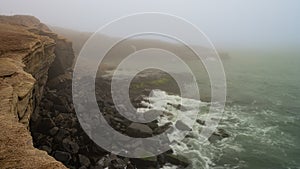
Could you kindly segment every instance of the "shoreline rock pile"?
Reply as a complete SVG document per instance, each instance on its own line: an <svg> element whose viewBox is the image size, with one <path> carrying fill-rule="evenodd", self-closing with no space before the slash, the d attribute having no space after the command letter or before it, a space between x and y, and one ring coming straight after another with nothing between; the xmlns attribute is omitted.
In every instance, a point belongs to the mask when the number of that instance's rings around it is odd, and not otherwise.
<svg viewBox="0 0 300 169"><path fill-rule="evenodd" d="M46 86L43 99L42 99L39 112L32 115L30 126L35 148L36 147L45 151L56 159L60 161L68 167L73 168L126 168L159 168L168 163L184 167L190 164L186 158L174 155L171 150L167 152L157 156L147 158L137 159L120 157L105 151L100 147L95 144L83 130L80 125L73 107L72 108L71 83L71 79L69 78L62 79L56 78L60 82L55 82L58 88L49 88L52 85ZM163 126L163 128L159 129L157 124L153 123L145 124L131 122L117 113L109 98L100 98L98 101L101 111L105 112L104 116L110 125L119 132L132 137L148 137L159 133L168 128L168 126ZM99 85L103 89L106 83L104 82ZM97 91L103 94L101 96L105 96L101 91ZM49 80L49 84L54 83Z"/></svg>
<svg viewBox="0 0 300 169"><path fill-rule="evenodd" d="M104 150L93 142L81 127L72 104L71 85L72 81L70 77L65 76L64 78L60 77L48 82L49 85L46 85L44 96L41 103L39 113L32 115L30 126L34 142L35 147L45 151L52 156L70 168L121 168L160 168L168 164L175 165L179 167L187 167L190 163L185 157L173 154L172 149L157 156L137 159L120 157L110 153ZM98 104L100 109L108 124L120 133L133 137L150 137L162 133L170 127L170 124L159 127L155 121L145 124L132 122L120 115L115 108L110 97L107 93L109 86L109 82L102 78L97 80L96 89ZM229 136L223 131L215 133L212 140L217 140ZM186 125L180 122L176 126L185 130ZM203 121L198 121L199 124L205 125ZM53 83L57 84L55 86L51 85ZM137 150L140 145L136 145ZM88 111L88 108L83 108ZM101 138L105 140L107 138ZM141 101L141 99L136 100Z"/></svg>

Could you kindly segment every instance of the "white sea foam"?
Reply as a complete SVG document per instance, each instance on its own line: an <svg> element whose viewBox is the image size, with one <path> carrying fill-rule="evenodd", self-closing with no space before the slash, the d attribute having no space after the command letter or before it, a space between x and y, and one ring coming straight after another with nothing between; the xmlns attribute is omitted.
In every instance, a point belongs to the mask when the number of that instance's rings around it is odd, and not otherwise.
<svg viewBox="0 0 300 169"><path fill-rule="evenodd" d="M160 110L164 112L163 116L158 116L158 121L160 126L170 122L175 124L178 119L182 119L183 122L193 129L188 133L189 137L187 137L182 140L177 141L176 144L172 144L171 147L175 154L179 154L188 158L192 165L189 167L200 169L218 169L241 168L245 168L246 162L239 158L238 154L248 151L250 151L245 149L243 141L251 139L265 146L276 146L284 144L292 144L292 142L287 139L274 139L274 133L279 131L277 126L266 124L260 124L259 115L263 115L267 114L271 119L274 113L270 111L263 111L253 112L256 114L253 114L244 110L248 110L241 106L227 106L223 114L223 118L218 127L226 130L230 135L230 137L213 143L208 141L204 143L200 141L201 134L200 133L204 126L197 123L195 125L191 125L191 121L195 121L195 118L202 120L206 118L221 118L217 115L211 114L207 117L207 112L209 108L210 104L196 100L184 98L173 95L168 95L166 92L158 90L153 90L149 97L145 98L146 101L142 102L144 108L139 108L138 112L143 113L149 110ZM177 140L182 136L180 131L178 129L173 135L169 136L171 140ZM177 166L167 165L162 169L175 169ZM278 136L285 135L286 138L290 138L285 133L279 132ZM179 110L175 105L182 105L183 109ZM228 162L221 161L225 155ZM285 121L290 119L282 119ZM199 116L195 116L196 113Z"/></svg>

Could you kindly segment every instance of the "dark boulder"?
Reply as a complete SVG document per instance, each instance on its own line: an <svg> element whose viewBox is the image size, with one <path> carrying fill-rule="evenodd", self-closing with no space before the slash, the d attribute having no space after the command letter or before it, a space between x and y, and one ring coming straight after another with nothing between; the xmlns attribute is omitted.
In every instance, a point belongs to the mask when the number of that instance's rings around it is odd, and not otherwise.
<svg viewBox="0 0 300 169"><path fill-rule="evenodd" d="M196 122L201 125L205 125L205 121L203 120L197 119Z"/></svg>
<svg viewBox="0 0 300 169"><path fill-rule="evenodd" d="M55 151L54 156L55 159L64 163L68 163L70 161L71 157L70 153L65 152L61 151Z"/></svg>
<svg viewBox="0 0 300 169"><path fill-rule="evenodd" d="M50 129L56 126L55 125L55 124L51 118L43 118L39 121L38 121L37 125L36 128L37 126L37 131L42 132L40 133L45 133L49 132Z"/></svg>
<svg viewBox="0 0 300 169"><path fill-rule="evenodd" d="M49 130L49 134L52 136L56 135L58 133L59 129L58 127L53 127L53 128Z"/></svg>
<svg viewBox="0 0 300 169"><path fill-rule="evenodd" d="M85 156L81 154L78 155L80 165L82 166L89 167L91 164L90 160L88 160L90 159Z"/></svg>
<svg viewBox="0 0 300 169"><path fill-rule="evenodd" d="M70 140L72 139L69 138L65 138L64 140L63 138L62 144L63 148L68 152L73 153L71 154L76 154L78 152L79 148L78 144Z"/></svg>
<svg viewBox="0 0 300 169"><path fill-rule="evenodd" d="M139 158L134 158L130 160L138 167L136 168L157 168L159 164L156 156L151 156L153 157Z"/></svg>
<svg viewBox="0 0 300 169"><path fill-rule="evenodd" d="M69 131L68 131L65 129L61 128L61 130L60 128L55 138L56 141L60 142L70 134Z"/></svg>
<svg viewBox="0 0 300 169"><path fill-rule="evenodd" d="M208 139L209 141L213 143L221 140L225 138L228 138L230 135L223 129L219 129L213 133Z"/></svg>
<svg viewBox="0 0 300 169"><path fill-rule="evenodd" d="M171 154L165 154L165 158L166 162L170 163L174 165L179 165L185 167L187 167L189 164L189 162L187 158L183 156L179 155Z"/></svg>
<svg viewBox="0 0 300 169"><path fill-rule="evenodd" d="M127 164L125 161L119 158L116 158L112 160L111 163L111 168L118 169L122 169L126 168Z"/></svg>
<svg viewBox="0 0 300 169"><path fill-rule="evenodd" d="M184 123L180 120L178 120L175 125L175 127L179 130L186 131L190 131L191 129L188 125Z"/></svg>
<svg viewBox="0 0 300 169"><path fill-rule="evenodd" d="M136 137L147 137L152 136L153 132L151 128L148 126L144 124L136 123L131 123L128 127L126 132L129 136Z"/></svg>
<svg viewBox="0 0 300 169"><path fill-rule="evenodd" d="M111 161L110 160L107 156L105 156L101 158L97 163L97 165L102 167L105 168L109 166Z"/></svg>
<svg viewBox="0 0 300 169"><path fill-rule="evenodd" d="M51 147L45 145L38 148L41 150L44 150L45 151L49 154L51 154L52 150Z"/></svg>
<svg viewBox="0 0 300 169"><path fill-rule="evenodd" d="M154 133L156 134L160 134L165 132L167 130L172 127L172 123L170 122L168 123L167 123L162 126L160 126L154 129Z"/></svg>
<svg viewBox="0 0 300 169"><path fill-rule="evenodd" d="M158 110L150 110L145 112L144 111L143 115L145 119L145 120L149 121L153 121L153 120L157 119L158 116L162 115L163 112Z"/></svg>

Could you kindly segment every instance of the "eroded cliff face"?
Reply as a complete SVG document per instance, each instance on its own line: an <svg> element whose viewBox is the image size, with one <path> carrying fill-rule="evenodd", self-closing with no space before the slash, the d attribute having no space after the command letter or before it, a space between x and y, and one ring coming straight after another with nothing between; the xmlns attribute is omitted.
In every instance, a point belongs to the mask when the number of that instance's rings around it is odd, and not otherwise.
<svg viewBox="0 0 300 169"><path fill-rule="evenodd" d="M44 88L49 76L53 78L64 73L67 68L71 67L74 56L71 43L64 39L53 33L43 24L36 18L29 16L0 16L0 108L0 168L65 168L65 166L50 156L45 152L37 149L33 147L32 139L28 129L30 117L33 112L39 110L38 106L42 97Z"/></svg>

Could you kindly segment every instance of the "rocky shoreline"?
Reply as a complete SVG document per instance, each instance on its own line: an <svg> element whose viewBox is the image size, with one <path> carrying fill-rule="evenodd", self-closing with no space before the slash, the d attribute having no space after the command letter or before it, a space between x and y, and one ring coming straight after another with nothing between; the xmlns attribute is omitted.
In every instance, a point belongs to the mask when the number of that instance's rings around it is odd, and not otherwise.
<svg viewBox="0 0 300 169"><path fill-rule="evenodd" d="M0 96L1 100L0 115L0 136L0 168L66 168L100 168L125 168L130 169L139 168L159 168L169 165L173 165L183 168L189 165L190 161L184 157L176 154L171 150L156 156L144 158L127 158L115 155L102 149L91 140L88 133L84 132L77 118L72 101L72 73L71 66L75 57L72 48L72 43L52 32L36 18L29 16L0 16L0 39L1 43L0 54ZM96 81L96 93L98 105L107 123L121 134L133 137L149 137L162 133L171 127L169 123L159 127L156 120L145 124L132 122L120 115L113 104L110 91L110 79L99 77ZM171 78L163 74L146 73L134 80L129 92L131 101L136 108L140 108L151 90L157 88L172 94L178 94L178 87ZM221 130L214 133L210 141L221 139L229 135ZM187 129L185 124L176 123L175 127ZM138 144L132 146L137 152L141 151ZM82 107L86 112L90 111L88 107ZM196 121L201 125L205 125L204 121ZM168 104L179 108L181 105ZM109 142L106 137L101 138ZM162 143L168 146L170 144Z"/></svg>
<svg viewBox="0 0 300 169"><path fill-rule="evenodd" d="M45 151L50 155L70 168L90 168L94 169L99 168L139 168L160 168L166 165L175 165L179 168L185 168L190 164L189 160L182 156L173 154L172 150L168 151L157 156L139 159L126 158L114 155L104 150L95 144L83 130L78 121L72 102L72 96L71 85L72 81L71 76L65 76L63 77L58 77L48 82L45 89L44 96L41 102L39 114L33 114L31 120L30 127L34 142L34 146ZM100 109L109 125L119 132L132 137L148 137L162 133L170 127L169 125L162 126L158 126L156 121L145 124L131 122L118 113L113 104L110 94L110 83L108 79L98 78L96 85L97 100ZM145 101L139 94L132 95L135 106L141 106L141 101ZM213 139L221 139L229 136L223 131L214 133ZM186 124L176 124L176 127L182 128ZM206 124L202 121L197 121L201 126ZM143 92L146 94L148 90Z"/></svg>

